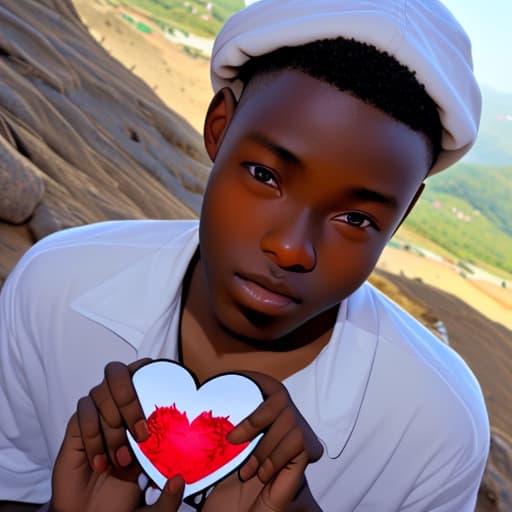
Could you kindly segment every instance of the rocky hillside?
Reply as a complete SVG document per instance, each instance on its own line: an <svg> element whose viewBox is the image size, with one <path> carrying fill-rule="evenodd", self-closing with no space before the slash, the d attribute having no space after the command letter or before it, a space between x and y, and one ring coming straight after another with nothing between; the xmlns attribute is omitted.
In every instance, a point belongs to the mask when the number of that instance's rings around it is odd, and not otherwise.
<svg viewBox="0 0 512 512"><path fill-rule="evenodd" d="M477 512L512 512L512 417L510 413L510 404L512 404L512 378L510 370L512 366L512 332L501 324L492 321L456 297L415 279L410 279L378 270L371 280L387 294L393 297L403 308L408 310L432 329L438 320L442 320L448 334L450 344L467 362L479 380L487 403L492 428L491 453L480 492Z"/></svg>
<svg viewBox="0 0 512 512"><path fill-rule="evenodd" d="M209 164L196 131L163 104L149 87L110 56L89 34L80 21L70 0L24 0L3 2L0 8L0 285L18 258L33 242L54 231L75 225L113 218L154 218L193 217L198 213ZM441 318L446 325L453 345L468 361L481 381L488 402L494 429L492 451L477 510L483 512L512 510L512 456L509 438L512 434L512 423L505 404L510 404L512 349L510 331L490 321L457 299L420 283L389 275L384 277L384 282L394 282L392 290L417 308L425 322Z"/></svg>
<svg viewBox="0 0 512 512"><path fill-rule="evenodd" d="M199 210L203 188L209 167L199 135L181 118L165 107L150 88L111 57L90 35L79 19L71 2L64 0L26 0L4 3L0 8L0 284L21 253L32 243L48 233L70 226L113 218L170 217L194 217Z"/></svg>

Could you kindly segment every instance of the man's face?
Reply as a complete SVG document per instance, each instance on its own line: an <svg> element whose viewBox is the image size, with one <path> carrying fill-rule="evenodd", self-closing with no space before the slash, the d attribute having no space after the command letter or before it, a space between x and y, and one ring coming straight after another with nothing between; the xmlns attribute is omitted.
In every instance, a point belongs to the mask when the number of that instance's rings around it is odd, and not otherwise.
<svg viewBox="0 0 512 512"><path fill-rule="evenodd" d="M286 71L278 74L274 80L250 92L239 104L221 141L208 148L214 164L205 195L200 224L200 258L209 296L205 298L219 323L238 335L258 340L278 340L342 301L361 285L372 271L382 250L405 214L427 171L428 151L424 137L380 111L329 85L297 71Z"/></svg>

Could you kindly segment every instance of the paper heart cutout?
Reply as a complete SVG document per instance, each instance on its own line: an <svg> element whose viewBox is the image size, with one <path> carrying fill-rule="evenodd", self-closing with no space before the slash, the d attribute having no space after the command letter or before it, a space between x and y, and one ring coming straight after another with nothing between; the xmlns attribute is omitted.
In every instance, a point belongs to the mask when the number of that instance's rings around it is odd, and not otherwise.
<svg viewBox="0 0 512 512"><path fill-rule="evenodd" d="M187 369L172 361L156 360L136 371L132 378L133 383L147 420L150 433L149 439L139 445L127 431L131 447L141 466L152 480L162 489L168 479L179 472L186 479L184 498L206 489L239 467L252 452L261 436L244 445L235 445L228 443L225 437L232 428L257 408L263 401L263 396L257 384L247 377L239 374L223 374L207 381L199 388L194 377Z"/></svg>

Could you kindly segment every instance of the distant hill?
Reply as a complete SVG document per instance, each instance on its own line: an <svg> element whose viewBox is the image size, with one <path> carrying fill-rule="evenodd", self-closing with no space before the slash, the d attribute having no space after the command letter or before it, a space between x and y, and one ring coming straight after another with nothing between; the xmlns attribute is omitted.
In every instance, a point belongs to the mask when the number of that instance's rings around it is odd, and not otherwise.
<svg viewBox="0 0 512 512"><path fill-rule="evenodd" d="M407 227L425 236L437 244L446 249L462 260L476 264L483 262L512 274L512 167L495 168L461 163L451 169L429 179L423 196L406 222Z"/></svg>
<svg viewBox="0 0 512 512"><path fill-rule="evenodd" d="M488 87L482 87L483 101L483 107L480 131L476 144L465 158L465 162L474 164L500 166L512 166L512 94L498 92Z"/></svg>
<svg viewBox="0 0 512 512"><path fill-rule="evenodd" d="M472 165L465 163L460 163L452 169L433 177L429 182L430 190L437 192L451 194L466 200L474 210L480 210L497 228L512 237L512 167L489 167Z"/></svg>

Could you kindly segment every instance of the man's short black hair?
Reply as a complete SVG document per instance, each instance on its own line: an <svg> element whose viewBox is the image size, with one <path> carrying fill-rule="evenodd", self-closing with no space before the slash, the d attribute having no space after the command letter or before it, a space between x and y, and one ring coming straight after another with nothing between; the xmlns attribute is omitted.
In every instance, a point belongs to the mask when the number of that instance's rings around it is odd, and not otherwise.
<svg viewBox="0 0 512 512"><path fill-rule="evenodd" d="M325 39L294 47L282 47L268 54L250 59L241 69L238 76L245 86L256 76L287 69L294 69L331 84L340 90L351 94L368 104L372 105L425 136L430 143L433 166L438 156L441 146L442 127L437 106L409 68L399 63L394 57L372 45L340 37L335 39Z"/></svg>

